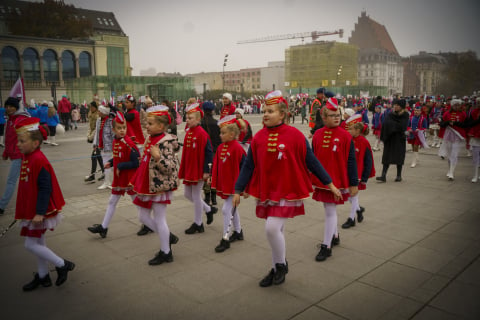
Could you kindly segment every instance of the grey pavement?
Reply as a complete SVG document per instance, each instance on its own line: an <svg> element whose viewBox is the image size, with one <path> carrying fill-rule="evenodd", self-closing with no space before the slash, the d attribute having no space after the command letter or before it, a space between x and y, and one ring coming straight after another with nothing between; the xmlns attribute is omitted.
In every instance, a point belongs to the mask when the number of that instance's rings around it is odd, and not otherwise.
<svg viewBox="0 0 480 320"><path fill-rule="evenodd" d="M53 232L47 232L48 246L61 256L76 263L76 267L62 287L39 288L32 292L22 293L22 285L30 281L36 268L36 259L26 251L16 226L0 239L0 319L29 319L33 316L48 319L330 319L480 319L480 273L480 183L471 183L472 161L462 153L453 182L446 179L447 163L436 155L437 149L420 150L420 164L415 168L409 168L412 152L408 153L401 183L393 182L397 170L391 166L385 184L380 184L371 178L366 191L360 192L360 204L366 208L365 220L349 230L340 230L341 244L333 249L333 255L325 262L316 262L317 246L323 237L324 211L321 204L310 199L305 201L306 215L288 220L285 231L289 272L284 284L267 288L258 287L258 283L271 267L271 256L264 232L264 220L256 218L253 199L243 199L239 208L245 240L234 243L225 253L215 253L214 248L222 237L222 216L220 212L202 234L185 235L184 231L193 221L193 206L184 198L182 188L176 192L174 202L166 209L169 227L181 240L173 246L174 262L151 267L147 263L160 248L156 233L141 237L136 235L140 225L135 208L127 197L120 201L105 240L91 233L85 228L102 221L110 192L95 189L100 184L84 185L83 178L90 170L90 145L85 142L86 127L83 123L77 131L69 132L58 138L60 147L42 146L43 150L54 166L66 199L63 223ZM12 200L5 214L0 217L2 231L13 219L15 201ZM0 165L0 190L2 194L9 164L5 162ZM339 226L347 219L350 205L338 206ZM246 115L256 131L260 128L260 116ZM381 152L374 152L377 172L381 170ZM298 125L298 117L296 127L307 133L307 125ZM54 281L57 273L53 271L50 275Z"/></svg>

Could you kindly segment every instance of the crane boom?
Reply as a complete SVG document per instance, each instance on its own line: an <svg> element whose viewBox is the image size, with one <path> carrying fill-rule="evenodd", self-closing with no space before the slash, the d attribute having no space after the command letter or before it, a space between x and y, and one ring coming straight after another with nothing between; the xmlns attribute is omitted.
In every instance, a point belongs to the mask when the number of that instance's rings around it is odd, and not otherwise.
<svg viewBox="0 0 480 320"><path fill-rule="evenodd" d="M286 40L300 38L302 39L310 37L314 40L322 36L332 35L339 34L340 37L343 37L343 29L332 31L317 31L298 33L279 35L265 37L253 39L238 41L237 44L241 44L261 42L277 41L282 40Z"/></svg>

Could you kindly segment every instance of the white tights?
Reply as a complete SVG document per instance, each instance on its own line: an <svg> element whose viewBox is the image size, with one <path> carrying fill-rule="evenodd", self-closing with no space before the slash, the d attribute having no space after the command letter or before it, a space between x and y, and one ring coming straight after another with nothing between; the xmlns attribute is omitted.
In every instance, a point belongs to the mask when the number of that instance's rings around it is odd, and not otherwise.
<svg viewBox="0 0 480 320"><path fill-rule="evenodd" d="M337 231L337 225L338 221L336 210L336 204L334 203L322 203L324 204L325 212L325 222L324 235L323 244L327 245L328 248L330 248L332 239L335 233L336 235Z"/></svg>
<svg viewBox="0 0 480 320"><path fill-rule="evenodd" d="M194 206L194 222L198 225L202 225L202 211L208 212L212 209L203 201L201 194L202 195L203 186L204 182L200 180L197 184L191 185L184 185L184 195L189 201L193 202Z"/></svg>
<svg viewBox="0 0 480 320"><path fill-rule="evenodd" d="M284 225L287 218L273 217L267 217L265 225L265 229L266 235L272 251L272 264L275 270L275 263L286 264L286 250L284 232Z"/></svg>
<svg viewBox="0 0 480 320"><path fill-rule="evenodd" d="M57 267L62 267L65 265L64 260L58 256L50 249L46 245L45 233L40 238L32 237L25 237L25 248L32 253L37 256L37 260L38 272L40 278L44 278L49 272L48 261Z"/></svg>
<svg viewBox="0 0 480 320"><path fill-rule="evenodd" d="M166 209L167 205L159 203L153 203L151 209L139 207L139 220L148 227L153 230L158 234L160 241L160 247L163 252L167 254L170 252L170 242L169 244L170 236L170 232L169 228L167 224L166 215ZM150 214L151 210L153 213L153 218Z"/></svg>
<svg viewBox="0 0 480 320"><path fill-rule="evenodd" d="M349 218L350 218L353 220L356 216L356 211L359 210L360 210L359 201L359 196L357 192L357 195L353 197L351 196L349 197L349 201L351 204L351 206Z"/></svg>
<svg viewBox="0 0 480 320"><path fill-rule="evenodd" d="M232 212L233 206L232 199L233 201L233 196L229 196L224 202L222 209L223 216L224 220L223 234L227 233L228 227L232 218ZM241 230L240 218L239 213L237 208L233 217L233 224L232 222L235 231L240 232Z"/></svg>
<svg viewBox="0 0 480 320"><path fill-rule="evenodd" d="M121 197L121 195L113 194L111 194L102 224L103 229L104 228L108 228L110 222L115 212L116 207ZM135 195L130 195L132 202L135 198Z"/></svg>

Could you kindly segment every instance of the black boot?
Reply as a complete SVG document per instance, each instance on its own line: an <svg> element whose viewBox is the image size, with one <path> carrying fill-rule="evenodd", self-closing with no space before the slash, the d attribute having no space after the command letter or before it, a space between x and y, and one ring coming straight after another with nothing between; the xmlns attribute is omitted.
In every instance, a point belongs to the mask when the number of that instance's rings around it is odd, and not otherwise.
<svg viewBox="0 0 480 320"><path fill-rule="evenodd" d="M320 262L320 261L324 261L329 257L331 256L332 249L327 247L327 245L323 244L321 244L319 253L317 255L315 259Z"/></svg>
<svg viewBox="0 0 480 320"><path fill-rule="evenodd" d="M264 287L268 287L272 285L273 283L274 276L275 272L273 268L272 268L268 274L259 282L259 286Z"/></svg>
<svg viewBox="0 0 480 320"><path fill-rule="evenodd" d="M62 267L56 267L57 273L58 274L56 282L56 286L60 286L61 285L67 280L68 272L73 270L75 268L75 264L74 263L64 259L64 266Z"/></svg>
<svg viewBox="0 0 480 320"><path fill-rule="evenodd" d="M337 237L335 237L335 233L332 238L331 245L331 247L335 246L340 244L340 240L339 233Z"/></svg>
<svg viewBox="0 0 480 320"><path fill-rule="evenodd" d="M148 264L151 265L158 265L164 263L164 262L169 263L173 261L173 257L171 249L170 252L167 254L162 251L160 251L156 254L154 258L148 261Z"/></svg>
<svg viewBox="0 0 480 320"><path fill-rule="evenodd" d="M187 229L185 231L186 234L193 234L197 232L199 233L203 233L204 232L204 228L203 223L200 225L195 224L197 223L192 223L192 225Z"/></svg>
<svg viewBox="0 0 480 320"><path fill-rule="evenodd" d="M209 191L204 190L204 196L205 194L204 202L208 205L210 206L211 204L210 205L211 197L211 192Z"/></svg>
<svg viewBox="0 0 480 320"><path fill-rule="evenodd" d="M217 208L212 206L210 211L208 212L206 212L207 220L207 224L210 225L213 221L213 214L217 213L218 211L218 209Z"/></svg>
<svg viewBox="0 0 480 320"><path fill-rule="evenodd" d="M399 182L402 181L402 165L397 165L397 176L395 180L395 182Z"/></svg>
<svg viewBox="0 0 480 320"><path fill-rule="evenodd" d="M152 232L154 231L145 225L142 225L141 229L137 232L138 237L139 236L142 236Z"/></svg>
<svg viewBox="0 0 480 320"><path fill-rule="evenodd" d="M365 210L365 208L360 206L360 209L356 211L357 215L357 220L360 224L362 222L364 218L363 213Z"/></svg>
<svg viewBox="0 0 480 320"><path fill-rule="evenodd" d="M355 225L355 217L354 219L348 218L346 222L343 225L342 223L342 228L344 229L348 229L348 228L356 226Z"/></svg>
<svg viewBox="0 0 480 320"><path fill-rule="evenodd" d="M219 252L224 252L225 250L230 248L230 242L228 240L222 239L221 238L220 244L216 247L215 248L215 252L221 253Z"/></svg>
<svg viewBox="0 0 480 320"><path fill-rule="evenodd" d="M230 243L234 242L238 240L244 240L243 233L243 228L240 232L234 231L230 237L229 240Z"/></svg>
<svg viewBox="0 0 480 320"><path fill-rule="evenodd" d="M273 277L273 284L278 285L284 282L285 281L285 277L288 272L288 266L285 264L275 263L276 270Z"/></svg>
<svg viewBox="0 0 480 320"><path fill-rule="evenodd" d="M38 274L39 273L35 273L34 278L32 281L27 284L23 286L23 291L31 291L35 289L40 285L41 285L44 287L50 287L52 284L49 274L47 274L44 278L40 278Z"/></svg>
<svg viewBox="0 0 480 320"><path fill-rule="evenodd" d="M212 188L211 193L211 199L212 205L216 206L217 205L216 194L216 190L213 190Z"/></svg>
<svg viewBox="0 0 480 320"><path fill-rule="evenodd" d="M170 244L174 244L178 243L179 239L177 236L170 232L169 242Z"/></svg>
<svg viewBox="0 0 480 320"><path fill-rule="evenodd" d="M383 165L382 174L380 177L376 177L376 180L382 182L386 182L386 175L388 171L389 165Z"/></svg>
<svg viewBox="0 0 480 320"><path fill-rule="evenodd" d="M95 224L92 226L87 228L90 232L95 234L96 233L100 234L101 237L104 238L106 237L108 230L108 228L102 228L104 227L100 224Z"/></svg>

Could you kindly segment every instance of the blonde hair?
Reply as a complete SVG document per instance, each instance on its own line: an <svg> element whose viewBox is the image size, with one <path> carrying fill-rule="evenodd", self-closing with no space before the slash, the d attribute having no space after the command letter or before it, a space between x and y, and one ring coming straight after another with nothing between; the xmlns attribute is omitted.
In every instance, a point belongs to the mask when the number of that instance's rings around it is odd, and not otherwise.
<svg viewBox="0 0 480 320"><path fill-rule="evenodd" d="M190 98L187 100L186 106L188 106L194 103L196 103L197 99L196 101L196 98L192 98L194 97Z"/></svg>
<svg viewBox="0 0 480 320"><path fill-rule="evenodd" d="M230 124L222 126L222 128L224 128L229 132L233 132L235 136L235 138L239 138L238 137L240 133L240 130L237 124L235 123L231 123L233 124Z"/></svg>
<svg viewBox="0 0 480 320"><path fill-rule="evenodd" d="M169 119L167 115L161 115L161 116L153 114L154 113L147 113L147 118L149 117L154 119L157 123L162 124L166 127L170 126L169 125Z"/></svg>
<svg viewBox="0 0 480 320"><path fill-rule="evenodd" d="M362 135L367 136L369 133L369 129L368 124L366 127L365 124L362 122L358 122L354 124L351 127L356 130L359 130Z"/></svg>

